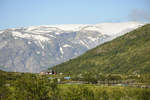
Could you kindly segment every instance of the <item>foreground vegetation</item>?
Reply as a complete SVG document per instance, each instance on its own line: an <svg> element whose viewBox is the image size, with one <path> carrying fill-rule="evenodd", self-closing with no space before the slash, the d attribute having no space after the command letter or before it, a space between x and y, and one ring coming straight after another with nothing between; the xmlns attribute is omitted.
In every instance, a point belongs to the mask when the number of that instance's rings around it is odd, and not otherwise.
<svg viewBox="0 0 150 100"><path fill-rule="evenodd" d="M50 75L44 75L25 73L20 73L6 72L0 71L0 100L150 100L150 89L148 88L140 88L130 87L110 86L103 86L95 84L70 84L58 84L57 78L49 79Z"/></svg>
<svg viewBox="0 0 150 100"><path fill-rule="evenodd" d="M96 74L98 73L109 74L117 73L122 74L131 74L135 73L142 74L150 73L150 28L150 24L148 24L135 30L124 35L113 40L96 47L96 48L93 49L88 51L84 54L81 56L71 60L55 66L51 69L58 71L56 72L62 72L62 73L75 75L91 71Z"/></svg>

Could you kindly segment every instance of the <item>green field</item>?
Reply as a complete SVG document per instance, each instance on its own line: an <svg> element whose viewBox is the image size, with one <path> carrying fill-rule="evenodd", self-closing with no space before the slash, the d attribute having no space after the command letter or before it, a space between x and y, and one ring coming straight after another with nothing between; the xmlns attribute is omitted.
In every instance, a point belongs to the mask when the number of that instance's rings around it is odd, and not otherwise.
<svg viewBox="0 0 150 100"><path fill-rule="evenodd" d="M44 75L25 73L20 73L6 72L0 71L0 100L150 100L150 89L148 88L140 88L132 87L126 86L128 87L112 86L105 86L98 84L73 84L58 84L56 79L48 79L49 75Z"/></svg>
<svg viewBox="0 0 150 100"><path fill-rule="evenodd" d="M62 94L66 96L62 96L63 98L66 97L65 100L149 100L150 98L150 90L148 89L133 88L129 87L116 87L106 86L102 87L104 86L92 85L87 84L85 85L63 85L59 86L62 91Z"/></svg>

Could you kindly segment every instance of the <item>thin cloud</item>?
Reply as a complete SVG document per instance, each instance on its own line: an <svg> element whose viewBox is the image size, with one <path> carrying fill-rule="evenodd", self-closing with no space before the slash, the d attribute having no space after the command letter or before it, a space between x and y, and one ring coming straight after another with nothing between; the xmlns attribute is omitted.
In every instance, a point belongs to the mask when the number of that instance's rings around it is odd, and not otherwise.
<svg viewBox="0 0 150 100"><path fill-rule="evenodd" d="M130 21L150 21L150 12L146 11L142 9L134 9L129 13L128 18Z"/></svg>

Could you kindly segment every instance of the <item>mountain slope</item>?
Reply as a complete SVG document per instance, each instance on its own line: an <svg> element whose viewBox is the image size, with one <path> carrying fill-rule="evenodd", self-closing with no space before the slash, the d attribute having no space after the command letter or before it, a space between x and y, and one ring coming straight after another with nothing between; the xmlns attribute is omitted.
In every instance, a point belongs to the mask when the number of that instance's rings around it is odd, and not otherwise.
<svg viewBox="0 0 150 100"><path fill-rule="evenodd" d="M68 73L75 74L84 73L82 72L91 71L101 73L145 73L149 73L150 71L150 24L148 24L135 30L124 35L113 40L96 47L96 48L93 49L88 51L84 54L81 56L77 58L64 63L58 65L52 68L58 72Z"/></svg>
<svg viewBox="0 0 150 100"><path fill-rule="evenodd" d="M88 24L63 25L52 25L34 26L18 28L15 28L3 30L0 31L0 65L0 69L7 71L28 72L39 72L46 69L50 66L54 66L55 65L76 57L82 54L88 50L95 47L100 44L113 39L119 36L137 28L144 24L143 23L133 22L126 22L124 23L105 23L88 25Z"/></svg>

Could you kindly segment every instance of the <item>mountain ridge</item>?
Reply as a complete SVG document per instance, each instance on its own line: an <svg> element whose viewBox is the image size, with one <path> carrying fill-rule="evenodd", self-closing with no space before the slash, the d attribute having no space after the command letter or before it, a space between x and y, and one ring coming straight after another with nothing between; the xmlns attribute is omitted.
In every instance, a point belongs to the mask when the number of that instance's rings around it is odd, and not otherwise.
<svg viewBox="0 0 150 100"><path fill-rule="evenodd" d="M82 54L86 51L96 46L105 42L113 39L119 36L124 34L129 31L133 30L145 24L143 23L133 22L130 22L126 23L108 23L92 25L73 25L73 23L71 26L67 25L58 25L36 26L18 28L15 28L3 30L0 31L0 66L4 66L0 68L1 69L8 71L27 72L39 72L49 67L49 66L53 66L55 65L76 57ZM81 26L87 28L86 26L90 27L90 29L81 29L80 31ZM109 31L112 31L111 35L107 33L109 33ZM120 29L118 28L123 27ZM72 31L69 30L72 29ZM101 30L102 32L99 31Z"/></svg>

